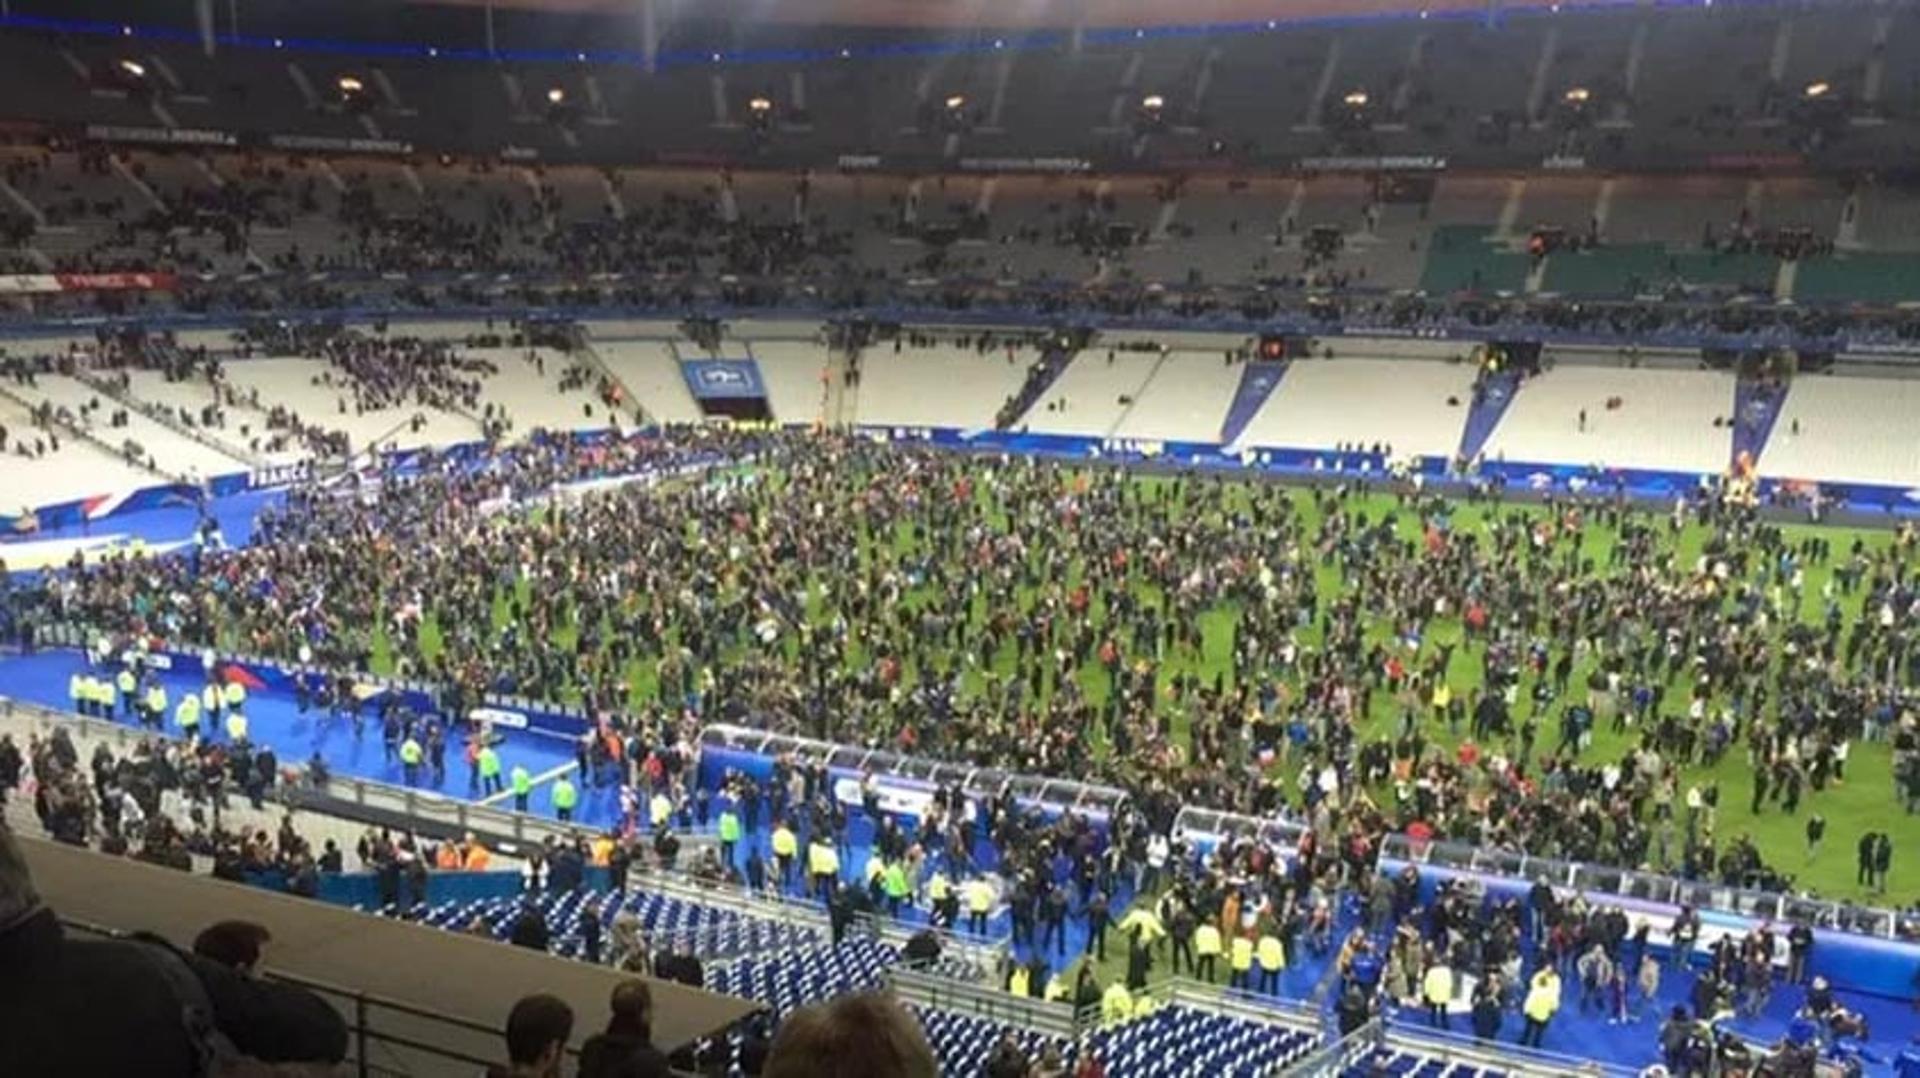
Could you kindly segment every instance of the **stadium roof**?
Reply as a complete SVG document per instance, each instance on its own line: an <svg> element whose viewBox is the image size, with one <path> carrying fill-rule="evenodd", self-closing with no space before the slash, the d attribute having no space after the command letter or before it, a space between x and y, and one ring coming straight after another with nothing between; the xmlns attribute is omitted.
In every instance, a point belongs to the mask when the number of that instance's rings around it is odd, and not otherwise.
<svg viewBox="0 0 1920 1078"><path fill-rule="evenodd" d="M1150 27L1402 15L1430 12L1486 12L1486 0L1189 0L1175 5L1161 0L704 0L696 6L680 0L662 0L661 13L671 17L696 16L706 21L728 17L758 21L822 25L949 28L972 27L1008 28L1061 26ZM416 0L427 3L581 14L613 14L638 10L642 0ZM1549 7L1552 0L1509 0L1500 7Z"/></svg>

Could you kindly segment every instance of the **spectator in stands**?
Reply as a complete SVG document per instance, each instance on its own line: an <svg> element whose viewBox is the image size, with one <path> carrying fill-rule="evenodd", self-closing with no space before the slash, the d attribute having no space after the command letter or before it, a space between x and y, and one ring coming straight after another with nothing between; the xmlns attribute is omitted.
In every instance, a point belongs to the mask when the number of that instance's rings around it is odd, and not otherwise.
<svg viewBox="0 0 1920 1078"><path fill-rule="evenodd" d="M0 1000L0 1075L201 1075L204 1057L278 1064L337 1065L347 1054L347 1029L331 1005L303 988L241 975L222 963L179 952L156 937L108 940L67 939L53 910L40 901L21 846L7 827L0 825ZM181 1016L195 1011L211 1018L208 1028L198 1030Z"/></svg>
<svg viewBox="0 0 1920 1078"><path fill-rule="evenodd" d="M551 939L551 933L544 915L538 905L528 900L523 905L510 931L509 942L514 945L543 952L547 950Z"/></svg>
<svg viewBox="0 0 1920 1078"><path fill-rule="evenodd" d="M259 968L260 960L266 944L271 941L271 932L264 926L250 921L228 920L215 923L202 931L193 942L193 953L245 975L253 975Z"/></svg>
<svg viewBox="0 0 1920 1078"><path fill-rule="evenodd" d="M505 1033L509 1062L506 1066L494 1066L487 1071L488 1078L560 1078L566 1047L571 1037L574 1019L573 1011L565 1002L551 995L537 994L521 998L509 1012Z"/></svg>
<svg viewBox="0 0 1920 1078"><path fill-rule="evenodd" d="M773 1040L762 1078L818 1078L828 1074L840 1078L935 1078L939 1069L919 1023L895 999L877 992L842 997L829 1003L801 1008L788 1016Z"/></svg>
<svg viewBox="0 0 1920 1078"><path fill-rule="evenodd" d="M650 1078L667 1075L670 1069L666 1057L651 1042L652 996L647 982L635 979L623 981L615 987L610 998L611 1015L606 1030L587 1039L581 1050L578 1078Z"/></svg>

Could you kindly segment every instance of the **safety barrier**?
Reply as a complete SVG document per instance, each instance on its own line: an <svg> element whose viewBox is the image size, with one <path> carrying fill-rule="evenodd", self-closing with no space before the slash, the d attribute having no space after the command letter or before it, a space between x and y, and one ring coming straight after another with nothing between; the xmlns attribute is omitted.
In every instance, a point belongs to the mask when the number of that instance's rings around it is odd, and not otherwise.
<svg viewBox="0 0 1920 1078"><path fill-rule="evenodd" d="M1626 1078L1637 1073L1636 1069L1602 1063L1594 1060L1508 1044L1494 1046L1471 1040L1465 1036L1396 1021L1385 1021L1382 1047L1427 1059L1441 1061L1458 1068L1476 1068L1484 1072L1520 1076L1524 1078L1566 1078L1571 1074L1589 1078Z"/></svg>
<svg viewBox="0 0 1920 1078"><path fill-rule="evenodd" d="M1010 937L997 940L984 940L963 935L923 923L910 924L877 914L858 914L853 919L855 929L897 948L904 948L909 940L921 934L931 934L939 942L941 958L957 961L974 971L976 979L984 982L997 983L1000 974L1011 960Z"/></svg>
<svg viewBox="0 0 1920 1078"><path fill-rule="evenodd" d="M1385 1022L1376 1017L1344 1036L1311 1052L1300 1059L1276 1072L1276 1078L1336 1078L1347 1073L1349 1068L1361 1063L1379 1052L1385 1043Z"/></svg>
<svg viewBox="0 0 1920 1078"><path fill-rule="evenodd" d="M386 1075L471 1072L475 1069L485 1070L500 1062L498 1057L478 1054L502 1046L503 1029L360 991L265 969L260 975L268 979L304 988L327 1000L345 1019L349 1036L349 1052L343 1067L358 1078ZM112 939L127 939L125 932L62 917L63 926L77 934Z"/></svg>
<svg viewBox="0 0 1920 1078"><path fill-rule="evenodd" d="M270 795L275 803L366 823L408 829L430 838L449 839L470 832L490 848L509 855L544 844L546 840L571 841L583 828L542 817L492 808L478 803L365 779L332 775L321 785L306 781L280 784ZM182 742L179 736L80 715L0 695L0 708L9 714L26 714L45 724L65 724L99 737L151 739ZM683 850L698 851L718 844L711 832L682 834Z"/></svg>
<svg viewBox="0 0 1920 1078"><path fill-rule="evenodd" d="M1551 859L1461 843L1413 840L1402 834L1392 834L1382 841L1382 856L1386 859L1530 881L1544 879L1555 886L1673 905L1688 905L1772 921L1804 921L1813 926L1883 938L1896 938L1899 916L1890 910L1734 887L1708 880L1690 880L1662 875Z"/></svg>
<svg viewBox="0 0 1920 1078"><path fill-rule="evenodd" d="M1031 1030L1055 1038L1070 1039L1095 1026L1098 1020L1098 1007L1075 1008L1071 1003L1017 996L992 986L975 984L895 966L885 972L886 986L903 1002L922 1007L967 1015Z"/></svg>

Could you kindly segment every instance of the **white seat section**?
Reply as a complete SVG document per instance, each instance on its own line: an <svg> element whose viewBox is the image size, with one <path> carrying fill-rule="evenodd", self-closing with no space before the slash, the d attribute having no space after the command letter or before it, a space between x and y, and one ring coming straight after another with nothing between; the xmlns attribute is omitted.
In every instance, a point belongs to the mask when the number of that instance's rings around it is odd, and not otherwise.
<svg viewBox="0 0 1920 1078"><path fill-rule="evenodd" d="M859 424L954 428L965 430L992 428L997 411L1020 387L1036 355L1031 348L1016 349L1010 362L1006 348L996 348L983 353L971 348L944 345L926 348L903 347L897 353L886 347L867 350L862 359L857 414Z"/></svg>
<svg viewBox="0 0 1920 1078"><path fill-rule="evenodd" d="M1758 468L1763 476L1787 479L1814 479L1910 486L1920 485L1920 435L1916 435L1915 416L1920 416L1920 380L1803 376L1794 380Z"/></svg>
<svg viewBox="0 0 1920 1078"><path fill-rule="evenodd" d="M249 470L246 463L185 436L105 396L74 378L43 374L34 387L14 387L22 398L38 403L41 399L66 408L100 440L116 448L130 439L150 455L158 468L167 474L197 480ZM116 410L126 410L128 423L122 427L110 426L109 417ZM99 406L83 419L80 409L97 399Z"/></svg>
<svg viewBox="0 0 1920 1078"><path fill-rule="evenodd" d="M1731 430L1713 424L1732 415L1734 388L1730 376L1712 372L1669 370L1628 370L1563 364L1525 383L1484 447L1487 458L1496 460L1653 469L1699 473L1725 471L1731 458ZM1579 430L1579 412L1587 412L1586 431ZM1621 406L1609 410L1607 400L1618 397Z"/></svg>
<svg viewBox="0 0 1920 1078"><path fill-rule="evenodd" d="M1292 363L1272 395L1240 436L1240 446L1326 449L1340 443L1387 444L1397 459L1412 456L1451 456L1458 450L1475 372L1470 364L1418 359L1374 360L1342 357L1334 360L1299 360Z"/></svg>
<svg viewBox="0 0 1920 1078"><path fill-rule="evenodd" d="M99 447L64 432L56 432L61 449L36 458L20 455L19 447L49 443L49 433L33 425L30 414L11 398L0 397L0 426L8 434L4 450L0 452L0 513L12 513L87 497L135 489L161 482L158 478L128 464Z"/></svg>
<svg viewBox="0 0 1920 1078"><path fill-rule="evenodd" d="M594 348L606 365L637 399L638 403L653 420L668 423L698 422L703 416L689 390L679 364L668 342L651 340L595 342Z"/></svg>
<svg viewBox="0 0 1920 1078"><path fill-rule="evenodd" d="M595 382L591 377L583 387L563 392L558 384L573 362L566 354L548 349L508 348L486 349L465 349L464 355L489 361L498 369L493 375L483 375L482 398L504 408L512 422L511 434L518 437L539 429L562 431L603 429L609 425L609 410L593 394ZM536 354L544 365L544 371L534 363Z"/></svg>
<svg viewBox="0 0 1920 1078"><path fill-rule="evenodd" d="M1107 349L1096 347L1080 352L1021 420L1020 427L1033 432L1094 437L1107 437L1120 422L1129 408L1120 398L1133 398L1141 392L1163 357L1160 352L1114 351L1109 361Z"/></svg>
<svg viewBox="0 0 1920 1078"><path fill-rule="evenodd" d="M125 372L129 380L130 395L137 400L167 407L177 415L183 409L190 413L192 425L210 438L243 453L258 453L274 464L289 463L307 456L305 447L296 443L277 453L266 451L265 446L275 433L268 428L266 411L245 406L223 407L225 426L205 427L201 425L202 409L218 402L213 386L198 374L183 381L169 381L161 371L130 369Z"/></svg>
<svg viewBox="0 0 1920 1078"><path fill-rule="evenodd" d="M405 448L473 442L482 438L478 424L467 416L420 406L386 408L356 413L351 405L351 393L341 386L320 384L316 381L332 369L324 361L302 358L264 358L226 361L224 367L228 380L243 396L257 389L262 410L284 404L303 422L347 434L351 450L358 453L378 438L382 448ZM412 431L408 419L417 414L426 419L421 431Z"/></svg>
<svg viewBox="0 0 1920 1078"><path fill-rule="evenodd" d="M1217 444L1226 415L1234 399L1244 367L1238 364L1228 365L1220 352L1176 352L1170 352L1132 408L1128 410L1112 433L1117 437Z"/></svg>
<svg viewBox="0 0 1920 1078"><path fill-rule="evenodd" d="M741 347L738 353L744 355L750 350L764 381L769 407L775 420L784 424L813 424L822 420L825 395L822 379L831 362L831 351L823 344L799 341L776 341L768 340Z"/></svg>

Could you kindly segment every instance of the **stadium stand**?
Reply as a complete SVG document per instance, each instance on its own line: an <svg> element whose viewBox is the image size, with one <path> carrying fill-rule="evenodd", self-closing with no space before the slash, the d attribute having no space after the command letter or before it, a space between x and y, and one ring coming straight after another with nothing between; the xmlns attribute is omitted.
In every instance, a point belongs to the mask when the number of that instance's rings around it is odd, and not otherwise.
<svg viewBox="0 0 1920 1078"><path fill-rule="evenodd" d="M1638 468L1699 474L1723 470L1730 457L1731 435L1723 423L1731 415L1733 388L1729 378L1714 372L1613 369L1562 365L1526 382L1484 448L1489 457L1516 462L1560 462L1616 468Z"/></svg>
<svg viewBox="0 0 1920 1078"><path fill-rule="evenodd" d="M860 424L884 426L938 426L965 429L992 428L997 412L1021 387L1033 357L1032 350L1009 345L986 350L958 345L938 344L922 347L868 349L861 362L857 417ZM940 394L927 393L928 385L944 386Z"/></svg>
<svg viewBox="0 0 1920 1078"><path fill-rule="evenodd" d="M1123 18L1098 5L1002 5L846 27L836 0L609 15L348 0L324 13L17 0L0 12L0 86L11 91L0 181L0 501L0 676L12 696L93 715L0 722L0 790L62 915L186 939L209 911L268 920L295 976L345 983L349 1011L400 999L468 1073L492 1058L513 993L550 988L580 1016L601 1014L618 966L659 972L656 1035L681 1070L746 1075L792 1011L877 990L914 1009L943 1073L1495 1078L1651 1068L1701 1073L1902 1074L1919 960L1905 821L1920 803L1914 564L1920 205L1903 170L1920 126L1920 17L1907 5L1422 5L1326 19L1310 4L1214 26L1220 8ZM751 360L773 423L719 420L703 360ZM1470 1016L1479 1045L1412 1030ZM148 725L198 740L136 747Z"/></svg>
<svg viewBox="0 0 1920 1078"><path fill-rule="evenodd" d="M1908 486L1920 485L1920 457L1909 431L1913 407L1920 407L1920 383L1903 380L1884 381L1845 377L1821 378L1811 377L1797 380L1789 392L1762 463L1767 473L1787 478L1820 477Z"/></svg>
<svg viewBox="0 0 1920 1078"><path fill-rule="evenodd" d="M675 347L671 342L607 340L595 342L594 348L612 374L634 394L634 399L652 420L663 423L697 422L701 414L688 389L680 368Z"/></svg>
<svg viewBox="0 0 1920 1078"><path fill-rule="evenodd" d="M1216 441L1240 380L1241 366L1224 362L1222 352L1169 351L1111 431L1114 437L1125 438L1206 443Z"/></svg>
<svg viewBox="0 0 1920 1078"><path fill-rule="evenodd" d="M1435 361L1374 359L1342 356L1331 361L1294 361L1277 390L1240 436L1240 446L1331 450L1338 446L1387 446L1392 457L1429 456L1451 457L1460 446L1465 407L1476 372L1469 365Z"/></svg>
<svg viewBox="0 0 1920 1078"><path fill-rule="evenodd" d="M819 343L781 340L763 340L729 352L741 355L751 354L764 380L768 403L775 420L784 424L812 425L826 421L827 391L833 359L828 348ZM838 376L845 379L843 370Z"/></svg>

